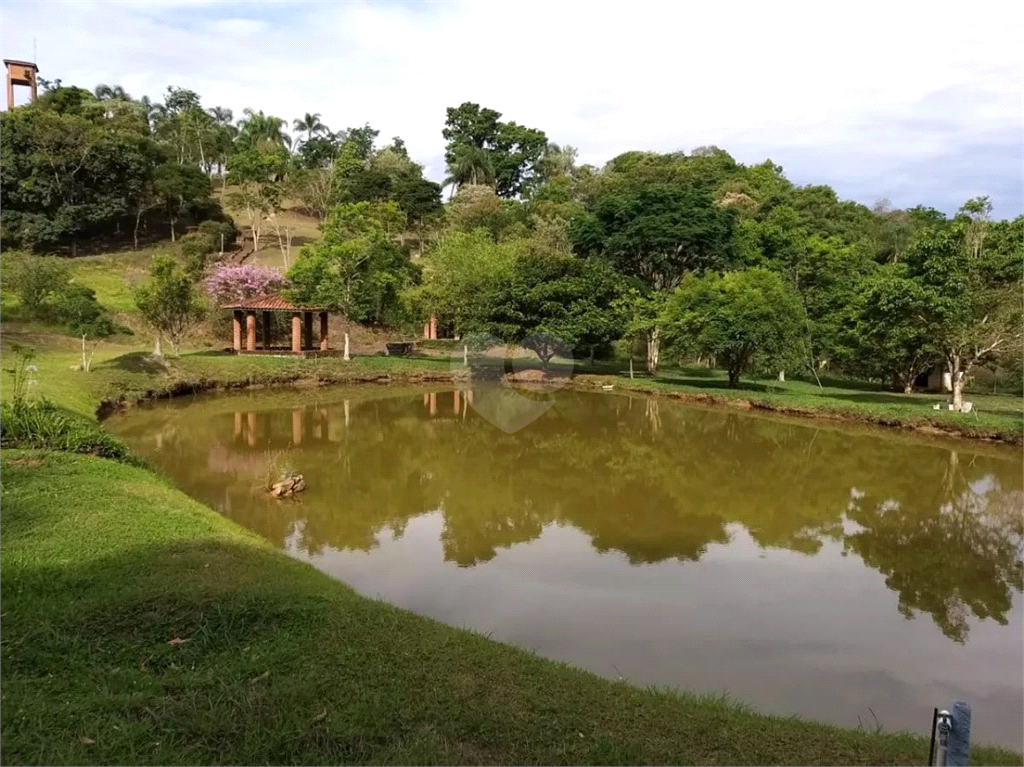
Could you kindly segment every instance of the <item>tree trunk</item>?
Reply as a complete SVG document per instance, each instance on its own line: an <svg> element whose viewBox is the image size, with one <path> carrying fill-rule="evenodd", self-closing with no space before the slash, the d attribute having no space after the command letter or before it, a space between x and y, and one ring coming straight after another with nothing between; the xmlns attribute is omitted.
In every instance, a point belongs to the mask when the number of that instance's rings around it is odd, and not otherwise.
<svg viewBox="0 0 1024 767"><path fill-rule="evenodd" d="M653 374L657 372L659 362L660 350L660 329L657 325L647 332L647 369L649 373Z"/></svg>
<svg viewBox="0 0 1024 767"><path fill-rule="evenodd" d="M162 335L158 331L156 338L154 350L153 355L158 358L163 358L162 339Z"/></svg>
<svg viewBox="0 0 1024 767"><path fill-rule="evenodd" d="M141 209L137 212L135 225L133 233L134 250L138 250L138 232L142 213Z"/></svg>
<svg viewBox="0 0 1024 767"><path fill-rule="evenodd" d="M963 392L965 375L963 370L961 370L958 363L953 369L952 374L952 404L954 412L961 412L963 407Z"/></svg>
<svg viewBox="0 0 1024 767"><path fill-rule="evenodd" d="M175 218L171 216L170 221L171 237L172 243L176 242L175 223Z"/></svg>
<svg viewBox="0 0 1024 767"><path fill-rule="evenodd" d="M740 374L740 370L738 369L730 368L728 371L728 384L729 388L737 388L739 382Z"/></svg>
<svg viewBox="0 0 1024 767"><path fill-rule="evenodd" d="M349 333L346 331L344 334L344 350L343 359L348 362L351 359L350 354L350 344Z"/></svg>
<svg viewBox="0 0 1024 767"><path fill-rule="evenodd" d="M903 382L903 390L904 394L912 394L914 389L914 382L913 378L909 378Z"/></svg>
<svg viewBox="0 0 1024 767"><path fill-rule="evenodd" d="M89 364L87 360L86 353L86 336L84 333L81 337L82 368L82 372L89 372Z"/></svg>

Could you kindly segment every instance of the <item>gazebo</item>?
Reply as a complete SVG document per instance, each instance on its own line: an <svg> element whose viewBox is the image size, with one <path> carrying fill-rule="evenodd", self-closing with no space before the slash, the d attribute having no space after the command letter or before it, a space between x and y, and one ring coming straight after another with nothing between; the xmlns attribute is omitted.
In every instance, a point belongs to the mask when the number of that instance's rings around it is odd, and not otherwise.
<svg viewBox="0 0 1024 767"><path fill-rule="evenodd" d="M220 308L233 311L233 352L241 354L257 354L288 353L305 355L328 352L328 311L317 307L294 306L278 294L243 299ZM291 313L291 346L273 346L272 313ZM313 334L313 314L319 314L319 332L318 345L314 347ZM262 313L262 331L259 335L261 344L257 346L257 313ZM245 338L243 347L243 320L245 329Z"/></svg>

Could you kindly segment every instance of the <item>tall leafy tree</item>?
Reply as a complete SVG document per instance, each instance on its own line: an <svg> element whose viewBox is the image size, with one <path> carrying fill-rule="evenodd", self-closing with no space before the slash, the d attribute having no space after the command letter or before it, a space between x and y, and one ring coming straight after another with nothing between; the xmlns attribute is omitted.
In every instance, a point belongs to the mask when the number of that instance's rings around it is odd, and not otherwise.
<svg viewBox="0 0 1024 767"><path fill-rule="evenodd" d="M447 143L445 157L449 175L448 183L458 186L468 183L493 183L499 196L510 198L527 193L541 180L540 165L548 147L547 137L542 131L521 126L513 122L500 122L500 113L471 102L466 102L458 107L448 108L446 122L442 134Z"/></svg>
<svg viewBox="0 0 1024 767"><path fill-rule="evenodd" d="M404 229L404 216L395 203L360 203L337 206L324 223L322 240L303 246L300 256L287 274L291 285L290 294L296 302L324 306L342 313L347 320L355 322L381 323L398 321L401 308L400 293L414 277L416 270L405 251L394 239Z"/></svg>
<svg viewBox="0 0 1024 767"><path fill-rule="evenodd" d="M775 273L766 269L756 268L737 272L729 272L722 276L712 272L700 277L690 274L667 300L662 320L670 343L686 349L695 349L714 358L728 371L729 387L737 387L742 373L758 369L779 369L794 357L800 357L801 329L804 312L796 292Z"/></svg>
<svg viewBox="0 0 1024 767"><path fill-rule="evenodd" d="M166 163L157 168L154 175L154 190L157 197L163 204L169 219L172 243L176 238L176 224L179 218L190 209L208 201L212 192L212 187L209 177L195 166Z"/></svg>
<svg viewBox="0 0 1024 767"><path fill-rule="evenodd" d="M922 320L927 311L928 296L923 286L909 276L905 263L893 263L885 266L860 284L858 294L850 304L850 313L853 319L850 346L853 352L850 369L860 375L891 380L906 393L912 392L917 376L931 367L940 357L927 326Z"/></svg>
<svg viewBox="0 0 1024 767"><path fill-rule="evenodd" d="M959 225L931 231L920 239L910 251L907 261L912 274L921 284L927 299L921 319L943 355L952 382L952 406L957 412L962 409L966 379L974 366L988 357L1019 346L1024 335L1021 294L1023 278L1021 273L1024 247L1019 242L1014 249L1016 257L1007 268L1005 254L976 249L977 241L967 226Z"/></svg>
<svg viewBox="0 0 1024 767"><path fill-rule="evenodd" d="M606 258L625 274L640 280L649 293L666 293L677 287L688 273L726 267L731 257L733 212L715 205L710 194L688 187L659 183L636 186L620 183L610 183L597 194L587 213L574 219L569 232L579 253ZM658 369L660 349L660 326L654 324L647 331L647 367L652 373Z"/></svg>

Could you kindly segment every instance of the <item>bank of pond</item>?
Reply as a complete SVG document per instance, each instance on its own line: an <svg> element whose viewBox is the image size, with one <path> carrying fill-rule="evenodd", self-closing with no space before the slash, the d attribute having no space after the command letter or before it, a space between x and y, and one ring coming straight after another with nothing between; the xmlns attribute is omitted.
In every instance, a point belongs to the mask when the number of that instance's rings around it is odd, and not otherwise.
<svg viewBox="0 0 1024 767"><path fill-rule="evenodd" d="M109 419L104 425L185 492L290 554L369 596L618 680L723 695L768 714L798 715L846 727L927 733L933 708L961 698L974 704L974 741L1019 749L1022 741L1022 519L1024 462L1015 448L781 419L614 392L525 393L497 386L405 389L332 388L235 393L153 403ZM302 473L307 489L292 500L271 498L266 483L284 472Z"/></svg>

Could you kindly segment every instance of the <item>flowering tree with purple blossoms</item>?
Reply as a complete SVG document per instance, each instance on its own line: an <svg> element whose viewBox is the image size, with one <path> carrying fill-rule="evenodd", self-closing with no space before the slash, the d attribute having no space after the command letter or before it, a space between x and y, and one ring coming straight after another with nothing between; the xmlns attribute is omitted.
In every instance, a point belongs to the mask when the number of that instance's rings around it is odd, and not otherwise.
<svg viewBox="0 0 1024 767"><path fill-rule="evenodd" d="M219 303L226 303L246 298L278 292L287 287L289 281L275 269L251 265L240 266L220 266L204 282L207 291Z"/></svg>

